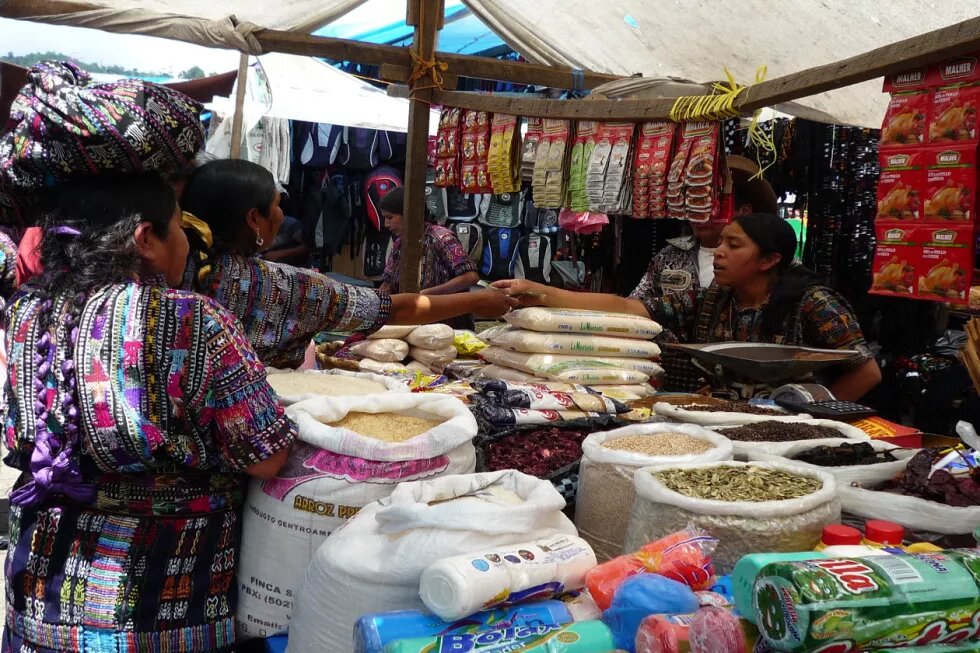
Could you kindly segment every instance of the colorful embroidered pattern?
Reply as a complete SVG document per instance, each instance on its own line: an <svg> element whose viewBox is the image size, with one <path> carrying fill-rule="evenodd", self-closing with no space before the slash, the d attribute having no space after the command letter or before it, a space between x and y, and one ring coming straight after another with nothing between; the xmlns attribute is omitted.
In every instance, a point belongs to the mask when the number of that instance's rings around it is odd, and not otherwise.
<svg viewBox="0 0 980 653"><path fill-rule="evenodd" d="M426 228L421 266L421 288L426 289L441 285L463 274L476 271L476 267L453 232L441 226L428 224ZM385 267L384 282L391 293L400 293L401 255L401 239L397 239L394 244Z"/></svg>
<svg viewBox="0 0 980 653"><path fill-rule="evenodd" d="M92 506L78 506L54 497L36 507L14 507L11 514L11 543L6 562L8 615L2 650L47 653L55 651L183 652L234 649L235 569L238 531L237 514L243 495L242 469L260 462L292 443L296 435L294 424L285 416L265 378L265 372L233 316L206 297L152 285L119 283L92 293L81 313L75 359L82 430L81 468L85 479L99 490ZM9 313L9 401L3 413L9 465L28 470L35 433L33 414L38 297L27 294L15 297ZM63 324L66 304L63 297L54 303L52 324ZM65 353L59 343L56 361L61 362ZM64 397L52 401L54 413Z"/></svg>
<svg viewBox="0 0 980 653"><path fill-rule="evenodd" d="M375 290L342 284L314 271L240 255L216 256L205 284L207 294L239 319L246 335L262 363L270 367L295 368L302 364L306 349L314 335L321 331L373 333L387 322L391 311L390 295ZM196 278L195 257L191 256L185 280Z"/></svg>

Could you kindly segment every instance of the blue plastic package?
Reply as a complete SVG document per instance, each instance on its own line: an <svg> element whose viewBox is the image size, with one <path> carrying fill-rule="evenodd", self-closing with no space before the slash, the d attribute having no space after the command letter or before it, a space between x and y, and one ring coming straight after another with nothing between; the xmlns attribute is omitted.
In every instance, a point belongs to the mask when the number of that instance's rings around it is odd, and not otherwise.
<svg viewBox="0 0 980 653"><path fill-rule="evenodd" d="M287 647L288 637L284 634L274 636L270 637L265 640L265 647L264 649L265 653L285 653Z"/></svg>
<svg viewBox="0 0 980 653"><path fill-rule="evenodd" d="M636 635L642 620L651 614L665 614L670 615L695 613L699 608L699 602L693 591L686 585L656 574L641 574L629 578L619 587L608 610L604 612L602 619L614 633L619 648L634 653Z"/></svg>

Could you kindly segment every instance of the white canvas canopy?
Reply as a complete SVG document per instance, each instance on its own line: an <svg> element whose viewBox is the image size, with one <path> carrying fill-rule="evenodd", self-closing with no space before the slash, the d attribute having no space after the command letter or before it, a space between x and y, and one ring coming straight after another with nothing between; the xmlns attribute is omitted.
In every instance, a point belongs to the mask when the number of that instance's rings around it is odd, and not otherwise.
<svg viewBox="0 0 980 653"><path fill-rule="evenodd" d="M883 3L870 0L678 0L668 3L643 0L464 0L465 4L494 31L530 61L571 66L601 72L649 77L675 76L701 81L722 79L726 65L742 83L753 81L758 66L767 66L769 79L828 63L977 16L977 0L892 0ZM230 47L257 54L261 49L254 37L255 26L307 32L331 21L361 4L364 0L209 0L86 0L82 2L15 0L0 1L0 15L57 23L176 38L210 46ZM798 105L827 120L873 127L880 125L886 100L877 81L872 81L800 100Z"/></svg>
<svg viewBox="0 0 980 653"><path fill-rule="evenodd" d="M409 100L387 96L385 91L323 62L309 57L272 53L258 57L262 72L251 70L249 74L249 91L245 105L246 125L263 115L279 118L400 132L407 132ZM231 115L234 111L234 98L217 98L207 107L220 114ZM433 111L430 122L430 132L435 135L438 125L438 112ZM261 77L264 83L256 84L256 77Z"/></svg>

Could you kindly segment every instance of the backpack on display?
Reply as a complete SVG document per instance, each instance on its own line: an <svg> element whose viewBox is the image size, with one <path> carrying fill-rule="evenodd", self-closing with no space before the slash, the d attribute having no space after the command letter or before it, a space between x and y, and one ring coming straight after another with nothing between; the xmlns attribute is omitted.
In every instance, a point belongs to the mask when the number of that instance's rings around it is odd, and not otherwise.
<svg viewBox="0 0 980 653"><path fill-rule="evenodd" d="M367 170L374 168L381 162L379 156L379 131L373 129L344 127L343 136L336 161L337 164L356 169Z"/></svg>
<svg viewBox="0 0 980 653"><path fill-rule="evenodd" d="M434 172L430 171L427 175L425 194L427 209L438 224L445 224L448 217L446 188L434 186Z"/></svg>
<svg viewBox="0 0 980 653"><path fill-rule="evenodd" d="M500 280L512 277L521 237L520 228L498 227L493 227L486 230L483 252L482 263L480 270L481 276L490 280Z"/></svg>
<svg viewBox="0 0 980 653"><path fill-rule="evenodd" d="M523 210L523 193L509 193L491 196L487 210L479 219L481 223L491 227L517 228L520 224Z"/></svg>
<svg viewBox="0 0 980 653"><path fill-rule="evenodd" d="M302 211L303 241L314 253L316 262L321 265L325 260L338 254L342 249L348 238L352 224L352 206L346 193L345 182L342 175L331 177L327 175L319 189L311 190L306 196Z"/></svg>
<svg viewBox="0 0 980 653"><path fill-rule="evenodd" d="M407 134L402 132L383 131L379 132L378 145L378 157L381 163L390 163L401 164L405 162L407 153Z"/></svg>
<svg viewBox="0 0 980 653"><path fill-rule="evenodd" d="M452 224L448 227L454 234L460 242L467 253L469 259L474 263L479 265L483 255L484 245L483 227L476 223L457 222Z"/></svg>
<svg viewBox="0 0 980 653"><path fill-rule="evenodd" d="M387 229L380 230L368 229L364 241L363 263L362 274L364 279L375 281L383 277L392 244L391 234Z"/></svg>
<svg viewBox="0 0 980 653"><path fill-rule="evenodd" d="M523 238L518 248L518 253L514 268L514 278L523 278L537 283L550 284L552 271L552 250L551 239L545 235L533 233Z"/></svg>
<svg viewBox="0 0 980 653"><path fill-rule="evenodd" d="M559 223L559 211L555 209L537 207L530 201L525 202L524 219L524 224L529 233L534 233L555 234L560 230Z"/></svg>
<svg viewBox="0 0 980 653"><path fill-rule="evenodd" d="M379 203L383 197L396 188L403 187L403 181L401 173L396 169L390 166L379 166L371 171L365 178L363 183L364 191L364 201L366 217L375 230L381 230L383 223L383 218Z"/></svg>
<svg viewBox="0 0 980 653"><path fill-rule="evenodd" d="M302 165L317 168L325 168L335 163L340 149L343 133L342 127L325 123L303 123L298 144L300 148L299 160Z"/></svg>
<svg viewBox="0 0 980 653"><path fill-rule="evenodd" d="M455 187L449 187L445 189L447 219L451 221L471 221L476 220L484 209L486 200L486 196L478 194L472 194L464 193Z"/></svg>

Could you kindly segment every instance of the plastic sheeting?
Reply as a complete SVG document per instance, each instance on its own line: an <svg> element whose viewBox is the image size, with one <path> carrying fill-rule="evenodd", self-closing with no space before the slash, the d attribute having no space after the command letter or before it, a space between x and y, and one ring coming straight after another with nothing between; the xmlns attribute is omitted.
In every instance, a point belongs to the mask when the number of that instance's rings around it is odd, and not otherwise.
<svg viewBox="0 0 980 653"><path fill-rule="evenodd" d="M469 8L513 48L531 61L626 75L637 73L649 78L677 76L702 82L723 79L726 65L742 84L754 80L758 66L768 66L768 79L836 61L977 16L977 0L892 0L884 4L865 0L830 0L799 2L763 0L744 0L736 3L717 0L678 0L668 3L633 0L538 0L463 0ZM879 127L888 101L877 80L806 98L793 105L780 106L784 112L825 121L871 127Z"/></svg>

